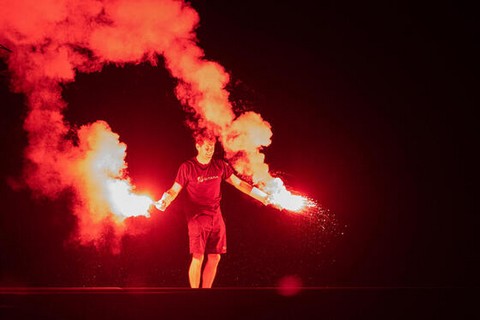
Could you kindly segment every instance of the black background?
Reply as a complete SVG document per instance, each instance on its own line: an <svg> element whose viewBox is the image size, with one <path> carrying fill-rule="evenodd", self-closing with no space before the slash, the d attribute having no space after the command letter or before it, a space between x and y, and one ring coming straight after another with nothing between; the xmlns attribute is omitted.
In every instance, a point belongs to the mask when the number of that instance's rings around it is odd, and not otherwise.
<svg viewBox="0 0 480 320"><path fill-rule="evenodd" d="M193 1L192 5L200 14L198 37L207 59L219 62L231 75L231 99L237 110L254 110L272 125L274 143L264 151L271 170L285 179L287 185L317 200L329 213L327 221L313 220L262 207L230 186L224 186L223 209L228 229L229 253L223 257L216 282L216 286L273 286L285 275L297 275L305 286L451 286L478 285L478 251L473 233L477 226L473 204L473 154L477 146L474 139L473 92L475 83L473 38L476 33L473 11L459 5L398 2L302 2L288 3L273 1ZM27 141L22 125L26 110L22 96L9 92L8 73L3 70L0 90L2 110L1 143L0 286L187 286L188 249L180 199L164 213L155 211L146 223L145 234L125 237L122 242L122 251L117 255L90 247L79 247L66 243L75 226L75 219L68 208L68 196L54 201L37 198L26 189L14 190L9 182L21 175L22 153ZM76 81L65 86L64 97L69 105L64 117L76 126L104 119L126 144L130 177L140 190L148 190L158 197L172 184L178 164L194 154L190 131L184 124L186 115L174 94L175 82L161 64L156 68L146 64L122 67L108 66L100 73L78 75Z"/></svg>

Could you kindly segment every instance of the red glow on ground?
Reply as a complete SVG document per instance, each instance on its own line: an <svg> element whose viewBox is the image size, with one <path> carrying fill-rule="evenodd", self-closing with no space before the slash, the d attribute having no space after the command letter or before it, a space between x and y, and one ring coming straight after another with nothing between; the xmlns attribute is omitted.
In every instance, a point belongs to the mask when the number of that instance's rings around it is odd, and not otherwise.
<svg viewBox="0 0 480 320"><path fill-rule="evenodd" d="M302 285L302 281L299 276L293 275L288 275L281 278L278 283L277 289L279 294L283 296L292 296L296 295L301 292Z"/></svg>

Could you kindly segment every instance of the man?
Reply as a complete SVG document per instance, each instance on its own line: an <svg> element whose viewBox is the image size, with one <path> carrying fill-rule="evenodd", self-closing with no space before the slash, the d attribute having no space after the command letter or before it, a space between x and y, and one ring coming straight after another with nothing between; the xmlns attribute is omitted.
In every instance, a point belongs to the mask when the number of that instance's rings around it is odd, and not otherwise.
<svg viewBox="0 0 480 320"><path fill-rule="evenodd" d="M226 236L225 225L220 208L221 192L221 182L225 180L241 191L266 205L269 204L269 198L267 194L245 182L235 175L232 168L223 160L212 159L214 153L216 140L211 134L198 135L195 140L197 152L196 157L186 161L179 167L175 181L171 188L163 194L162 198L155 204L159 210L164 211L178 195L181 190L185 189L187 194L187 216L190 252L192 257L189 269L189 280L191 288L199 288L201 283L201 288L211 288L214 280L221 255L226 253ZM202 274L202 264L206 254L207 260Z"/></svg>

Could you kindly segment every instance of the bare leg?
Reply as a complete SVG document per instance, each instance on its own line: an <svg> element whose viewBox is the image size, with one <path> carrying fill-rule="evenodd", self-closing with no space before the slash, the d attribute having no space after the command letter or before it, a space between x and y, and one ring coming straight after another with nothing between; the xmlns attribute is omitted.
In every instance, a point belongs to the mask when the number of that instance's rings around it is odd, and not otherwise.
<svg viewBox="0 0 480 320"><path fill-rule="evenodd" d="M203 288L211 288L216 275L217 267L219 263L220 259L220 254L208 254L208 258L203 272L202 287Z"/></svg>
<svg viewBox="0 0 480 320"><path fill-rule="evenodd" d="M201 272L201 269L204 255L202 254L192 254L192 258L191 263L189 269L189 279L191 288L199 288Z"/></svg>

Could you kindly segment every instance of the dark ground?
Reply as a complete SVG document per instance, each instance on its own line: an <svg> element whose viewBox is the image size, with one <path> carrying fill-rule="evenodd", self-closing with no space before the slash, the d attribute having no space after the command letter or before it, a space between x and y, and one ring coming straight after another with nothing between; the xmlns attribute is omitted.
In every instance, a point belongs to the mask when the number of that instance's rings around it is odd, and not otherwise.
<svg viewBox="0 0 480 320"><path fill-rule="evenodd" d="M172 288L63 288L41 288L33 289L29 292L0 292L0 316L4 319L162 319L186 319L190 318L205 319L452 319L469 319L478 317L478 312L465 289L437 288L316 288L309 287L294 296L280 296L275 288L220 288L209 290L196 290Z"/></svg>

